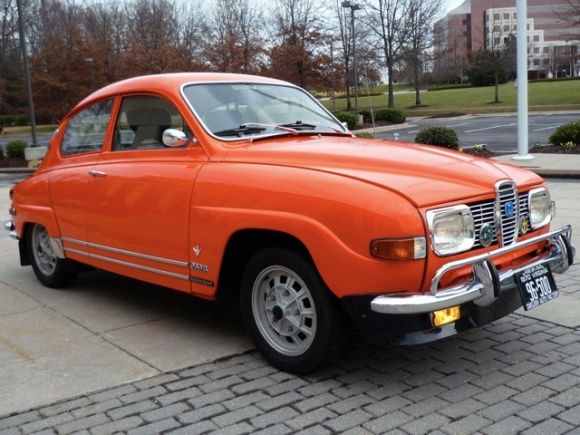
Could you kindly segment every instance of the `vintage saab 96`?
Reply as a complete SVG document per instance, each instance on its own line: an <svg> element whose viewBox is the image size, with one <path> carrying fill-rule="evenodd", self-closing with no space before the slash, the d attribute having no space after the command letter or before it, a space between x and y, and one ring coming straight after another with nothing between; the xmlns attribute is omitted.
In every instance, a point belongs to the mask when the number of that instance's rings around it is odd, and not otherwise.
<svg viewBox="0 0 580 435"><path fill-rule="evenodd" d="M376 343L413 344L429 342L491 322L523 306L527 311L558 296L553 274L563 272L572 264L571 227L551 230L550 223L555 209L542 178L524 169L431 146L356 138L306 91L282 81L244 75L180 73L133 78L104 87L83 100L62 121L37 172L11 189L11 221L6 226L19 241L21 265L31 265L38 279L50 288L70 285L78 272L88 265L212 300L226 300L238 303L245 326L258 349L275 366L291 372L308 372L333 357L343 341L345 327L355 324L366 337Z"/></svg>

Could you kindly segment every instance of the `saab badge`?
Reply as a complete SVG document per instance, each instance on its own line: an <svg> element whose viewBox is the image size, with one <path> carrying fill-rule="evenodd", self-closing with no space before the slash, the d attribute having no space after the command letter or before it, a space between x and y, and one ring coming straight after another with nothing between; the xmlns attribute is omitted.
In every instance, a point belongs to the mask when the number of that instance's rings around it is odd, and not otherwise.
<svg viewBox="0 0 580 435"><path fill-rule="evenodd" d="M479 235L480 241L480 242L484 247L488 247L492 243L493 239L493 229L492 225L488 224L486 224L481 227Z"/></svg>
<svg viewBox="0 0 580 435"><path fill-rule="evenodd" d="M504 212L506 217L510 218L514 216L515 214L515 206L514 202L507 202L504 206Z"/></svg>
<svg viewBox="0 0 580 435"><path fill-rule="evenodd" d="M526 217L522 217L520 220L519 224L520 234L524 235L525 234L529 231L529 225L528 221Z"/></svg>

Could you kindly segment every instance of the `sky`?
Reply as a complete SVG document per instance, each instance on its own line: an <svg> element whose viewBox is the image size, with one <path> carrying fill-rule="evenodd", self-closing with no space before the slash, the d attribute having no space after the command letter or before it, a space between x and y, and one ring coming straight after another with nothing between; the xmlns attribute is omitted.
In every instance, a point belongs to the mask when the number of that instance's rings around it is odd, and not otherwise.
<svg viewBox="0 0 580 435"><path fill-rule="evenodd" d="M463 3L464 0L447 0L446 3L446 12L448 12Z"/></svg>

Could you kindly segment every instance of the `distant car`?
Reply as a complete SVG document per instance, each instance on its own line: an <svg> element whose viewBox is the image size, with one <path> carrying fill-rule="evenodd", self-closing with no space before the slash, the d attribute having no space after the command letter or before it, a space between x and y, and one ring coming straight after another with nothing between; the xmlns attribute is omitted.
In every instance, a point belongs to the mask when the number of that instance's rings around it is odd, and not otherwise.
<svg viewBox="0 0 580 435"><path fill-rule="evenodd" d="M335 356L350 318L372 342L410 344L429 342L491 322L523 306L528 310L559 295L551 272L564 272L573 261L574 250L570 244L571 227L549 230L554 206L541 178L527 170L431 146L356 138L310 94L286 82L244 75L182 73L140 77L109 85L87 97L64 118L39 169L30 177L12 188L11 232L19 240L21 265L31 264L38 279L51 288L71 284L81 263L212 300L226 299L238 302L247 331L265 357L276 367L298 373L310 371Z"/></svg>

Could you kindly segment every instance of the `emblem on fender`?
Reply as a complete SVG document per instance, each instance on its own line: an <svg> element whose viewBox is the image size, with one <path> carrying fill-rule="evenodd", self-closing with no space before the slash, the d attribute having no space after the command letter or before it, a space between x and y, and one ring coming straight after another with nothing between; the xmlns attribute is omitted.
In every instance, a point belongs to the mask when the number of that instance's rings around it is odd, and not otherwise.
<svg viewBox="0 0 580 435"><path fill-rule="evenodd" d="M493 229L492 225L488 224L486 224L481 227L479 235L481 245L485 247L490 246L493 240Z"/></svg>

